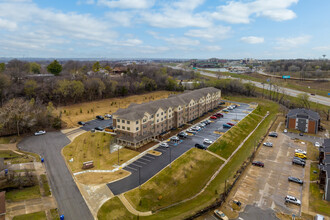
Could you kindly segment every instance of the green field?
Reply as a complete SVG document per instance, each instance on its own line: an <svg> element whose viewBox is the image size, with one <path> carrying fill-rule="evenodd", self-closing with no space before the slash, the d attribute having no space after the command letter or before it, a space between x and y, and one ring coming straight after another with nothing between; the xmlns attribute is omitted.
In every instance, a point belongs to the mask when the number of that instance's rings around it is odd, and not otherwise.
<svg viewBox="0 0 330 220"><path fill-rule="evenodd" d="M322 199L323 193L321 193L319 187L317 183L310 183L310 193L309 202L309 206L311 210L317 213L327 215L325 216L330 216L330 202Z"/></svg>
<svg viewBox="0 0 330 220"><path fill-rule="evenodd" d="M6 199L12 202L16 202L29 199L34 199L39 198L41 197L39 185L37 185L30 187L26 187L22 189L18 189L7 191L5 195Z"/></svg>
<svg viewBox="0 0 330 220"><path fill-rule="evenodd" d="M42 212L37 212L29 214L27 214L16 216L12 219L15 220L47 220L46 215L44 211L40 211Z"/></svg>
<svg viewBox="0 0 330 220"><path fill-rule="evenodd" d="M40 176L44 190L45 193L44 196L49 196L51 195L50 188L48 183L47 176L44 174L40 175Z"/></svg>
<svg viewBox="0 0 330 220"><path fill-rule="evenodd" d="M196 148L192 148L178 159L173 162L171 167L167 167L147 182L141 186L141 189L137 188L125 194L126 198L130 201L137 210L142 211L153 211L183 200L192 196L199 192L218 168L219 168L223 161L207 152Z"/></svg>
<svg viewBox="0 0 330 220"><path fill-rule="evenodd" d="M130 220L139 219L138 216L136 216L132 214L127 210L118 197L114 197L103 204L101 208L99 210L97 216L98 220L110 220L108 219L115 220Z"/></svg>
<svg viewBox="0 0 330 220"><path fill-rule="evenodd" d="M311 181L315 181L319 180L319 170L318 165L315 161L315 163L311 163L310 172L310 179ZM317 171L317 173L312 172L314 171Z"/></svg>
<svg viewBox="0 0 330 220"><path fill-rule="evenodd" d="M71 169L73 173L74 172L82 171L83 162L94 160L94 169L109 170L115 168L112 166L118 164L118 153L116 152L110 154L110 150L109 148L112 137L111 135L101 132L92 133L90 132L86 132L78 137L70 144L63 149L63 154ZM124 148L119 151L120 164L124 163L138 154L138 152ZM73 157L73 163L68 161Z"/></svg>

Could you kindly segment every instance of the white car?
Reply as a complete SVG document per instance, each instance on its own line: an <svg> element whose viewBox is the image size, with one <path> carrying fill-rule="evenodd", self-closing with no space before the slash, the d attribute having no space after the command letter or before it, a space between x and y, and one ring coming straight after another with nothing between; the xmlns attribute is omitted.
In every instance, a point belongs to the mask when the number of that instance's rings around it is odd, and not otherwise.
<svg viewBox="0 0 330 220"><path fill-rule="evenodd" d="M287 133L288 132L287 129L283 129L285 130L282 132Z"/></svg>
<svg viewBox="0 0 330 220"><path fill-rule="evenodd" d="M273 144L270 142L264 142L263 145L269 147L273 147Z"/></svg>
<svg viewBox="0 0 330 220"><path fill-rule="evenodd" d="M159 145L162 147L168 148L169 146L167 143L163 142Z"/></svg>
<svg viewBox="0 0 330 220"><path fill-rule="evenodd" d="M214 142L208 139L204 139L203 143L206 144L212 144Z"/></svg>
<svg viewBox="0 0 330 220"><path fill-rule="evenodd" d="M305 155L307 154L307 152L300 149L296 149L295 152L296 153L301 153Z"/></svg>
<svg viewBox="0 0 330 220"><path fill-rule="evenodd" d="M320 147L321 146L319 142L315 142L314 146L315 144L315 147Z"/></svg>
<svg viewBox="0 0 330 220"><path fill-rule="evenodd" d="M292 203L297 205L301 205L301 201L294 197L289 195L288 194L285 198L285 202L288 203Z"/></svg>
<svg viewBox="0 0 330 220"><path fill-rule="evenodd" d="M35 132L34 135L37 136L41 135L46 134L46 131L40 130L42 131Z"/></svg>
<svg viewBox="0 0 330 220"><path fill-rule="evenodd" d="M112 116L113 115L108 114L105 114L106 119L107 118L110 118L111 120Z"/></svg>

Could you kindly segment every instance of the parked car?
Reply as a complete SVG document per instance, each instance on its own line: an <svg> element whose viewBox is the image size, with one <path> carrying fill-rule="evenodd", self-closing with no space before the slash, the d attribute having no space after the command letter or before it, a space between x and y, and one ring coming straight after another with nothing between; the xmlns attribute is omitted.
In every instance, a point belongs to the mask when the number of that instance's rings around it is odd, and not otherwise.
<svg viewBox="0 0 330 220"><path fill-rule="evenodd" d="M235 104L231 106L235 107L233 108L237 108L239 106Z"/></svg>
<svg viewBox="0 0 330 220"><path fill-rule="evenodd" d="M285 198L285 202L287 203L291 203L297 205L301 205L301 201L294 197L289 195L288 194Z"/></svg>
<svg viewBox="0 0 330 220"><path fill-rule="evenodd" d="M187 129L186 132L193 134L196 134L197 132L191 129Z"/></svg>
<svg viewBox="0 0 330 220"><path fill-rule="evenodd" d="M300 134L299 132L299 136L303 136L305 135L301 132Z"/></svg>
<svg viewBox="0 0 330 220"><path fill-rule="evenodd" d="M223 124L223 128L231 128L232 126L227 124Z"/></svg>
<svg viewBox="0 0 330 220"><path fill-rule="evenodd" d="M199 143L195 144L195 147L201 149L206 150L207 148L205 145L201 144L197 144Z"/></svg>
<svg viewBox="0 0 330 220"><path fill-rule="evenodd" d="M295 149L295 153L301 153L305 155L307 154L307 152L301 149Z"/></svg>
<svg viewBox="0 0 330 220"><path fill-rule="evenodd" d="M198 126L202 128L205 128L206 125L203 123L199 123Z"/></svg>
<svg viewBox="0 0 330 220"><path fill-rule="evenodd" d="M46 134L46 131L42 130L39 131L34 133L35 136L39 136L40 135Z"/></svg>
<svg viewBox="0 0 330 220"><path fill-rule="evenodd" d="M221 110L224 112L229 112L229 110L225 109Z"/></svg>
<svg viewBox="0 0 330 220"><path fill-rule="evenodd" d="M306 155L302 153L295 153L295 155L293 156L298 157L303 159L307 159Z"/></svg>
<svg viewBox="0 0 330 220"><path fill-rule="evenodd" d="M305 167L305 163L300 160L294 159L292 160L292 164L301 165L299 166Z"/></svg>
<svg viewBox="0 0 330 220"><path fill-rule="evenodd" d="M219 113L216 113L215 116L219 118L223 117L223 114Z"/></svg>
<svg viewBox="0 0 330 220"><path fill-rule="evenodd" d="M259 161L253 161L252 164L253 165L255 166L264 167L264 163Z"/></svg>
<svg viewBox="0 0 330 220"><path fill-rule="evenodd" d="M273 144L270 142L264 142L263 145L267 147L273 147Z"/></svg>
<svg viewBox="0 0 330 220"><path fill-rule="evenodd" d="M163 142L159 145L162 147L168 148L169 146L167 143Z"/></svg>
<svg viewBox="0 0 330 220"><path fill-rule="evenodd" d="M105 114L105 117L111 119L112 117L113 116L109 114Z"/></svg>
<svg viewBox="0 0 330 220"><path fill-rule="evenodd" d="M278 137L278 134L275 132L270 132L268 136L273 137Z"/></svg>
<svg viewBox="0 0 330 220"><path fill-rule="evenodd" d="M303 159L298 157L293 157L293 159L301 161L302 163L306 163L307 162Z"/></svg>
<svg viewBox="0 0 330 220"><path fill-rule="evenodd" d="M229 219L222 211L218 210L214 210L214 214L218 219L225 220L229 220Z"/></svg>
<svg viewBox="0 0 330 220"><path fill-rule="evenodd" d="M224 105L226 103L224 102L219 102L219 105Z"/></svg>
<svg viewBox="0 0 330 220"><path fill-rule="evenodd" d="M228 122L229 123L225 123L231 126L234 126L235 124Z"/></svg>
<svg viewBox="0 0 330 220"><path fill-rule="evenodd" d="M95 127L95 130L102 131L105 129L101 127Z"/></svg>
<svg viewBox="0 0 330 220"><path fill-rule="evenodd" d="M202 129L198 126L195 126L191 128L193 131L200 131Z"/></svg>
<svg viewBox="0 0 330 220"><path fill-rule="evenodd" d="M103 120L104 120L104 117L100 115L98 115L97 114L96 119Z"/></svg>
<svg viewBox="0 0 330 220"><path fill-rule="evenodd" d="M287 133L288 132L287 129L283 129L285 130L282 132Z"/></svg>
<svg viewBox="0 0 330 220"><path fill-rule="evenodd" d="M210 119L217 119L217 117L215 116L211 116Z"/></svg>
<svg viewBox="0 0 330 220"><path fill-rule="evenodd" d="M303 181L300 179L295 177L289 176L288 179L288 181L295 182L296 183L303 184Z"/></svg>
<svg viewBox="0 0 330 220"><path fill-rule="evenodd" d="M226 109L231 110L235 109L231 106L230 106Z"/></svg>
<svg viewBox="0 0 330 220"><path fill-rule="evenodd" d="M209 145L213 143L214 142L208 139L204 139L203 143Z"/></svg>
<svg viewBox="0 0 330 220"><path fill-rule="evenodd" d="M205 125L209 125L210 123L210 121L206 120L201 123L204 123Z"/></svg>
<svg viewBox="0 0 330 220"><path fill-rule="evenodd" d="M180 132L176 135L180 138L187 138L188 136L188 134L182 131L183 132Z"/></svg>
<svg viewBox="0 0 330 220"><path fill-rule="evenodd" d="M85 125L86 123L82 121L79 121L78 124L81 125Z"/></svg>
<svg viewBox="0 0 330 220"><path fill-rule="evenodd" d="M176 136L174 136L169 139L173 142L177 142L181 140Z"/></svg>
<svg viewBox="0 0 330 220"><path fill-rule="evenodd" d="M314 146L316 147L320 147L322 145L318 142L315 142Z"/></svg>

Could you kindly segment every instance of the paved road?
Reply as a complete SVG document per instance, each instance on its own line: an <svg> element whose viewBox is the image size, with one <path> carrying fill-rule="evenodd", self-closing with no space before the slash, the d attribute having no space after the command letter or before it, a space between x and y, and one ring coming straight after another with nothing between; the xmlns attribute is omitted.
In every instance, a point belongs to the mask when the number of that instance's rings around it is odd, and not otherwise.
<svg viewBox="0 0 330 220"><path fill-rule="evenodd" d="M265 219L270 220L278 220L280 219L276 217L276 213L271 209L268 209L264 210L258 207L250 205L247 205L244 211L240 213L238 218L235 220L261 220Z"/></svg>
<svg viewBox="0 0 330 220"><path fill-rule="evenodd" d="M81 129L88 131L99 126L104 127L112 123L112 120L93 120L86 123L85 127L78 128L65 134L58 132L49 132L44 135L38 136L33 136L25 138L19 143L18 147L23 150L36 153L42 156L45 160L45 164L53 195L55 196L58 206L60 215L64 213L65 219L71 219L88 220L93 219L93 217L69 171L61 154L61 149L70 143L70 141L66 135L69 135L79 131Z"/></svg>
<svg viewBox="0 0 330 220"><path fill-rule="evenodd" d="M239 107L231 111L230 113L224 114L224 118L218 119L214 121L216 122L210 124L193 136L190 136L175 146L172 142L169 148L159 147L154 150L162 151L162 155L158 156L154 156L148 154L127 166L124 169L132 173L131 175L125 178L115 182L108 184L108 186L115 195L123 193L137 187L142 184L148 180L160 171L165 167L172 161L177 158L190 149L197 143L202 143L204 138L207 138L213 141L217 139L221 135L213 132L216 130L223 132L226 130L222 128L222 124L229 122L233 120L240 120L244 118L251 110L247 104L242 104Z"/></svg>
<svg viewBox="0 0 330 220"><path fill-rule="evenodd" d="M284 133L288 136L292 138L299 138L297 139L308 141L314 144L316 143L314 142L318 142L322 145L324 143L324 139L320 137L312 136L311 136L304 134L304 136L300 136L299 134L295 133L287 132L289 133Z"/></svg>

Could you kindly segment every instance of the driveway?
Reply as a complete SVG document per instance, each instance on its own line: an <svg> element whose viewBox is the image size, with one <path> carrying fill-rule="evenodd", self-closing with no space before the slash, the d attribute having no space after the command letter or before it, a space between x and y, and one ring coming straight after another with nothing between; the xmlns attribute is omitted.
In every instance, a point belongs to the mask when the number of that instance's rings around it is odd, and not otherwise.
<svg viewBox="0 0 330 220"><path fill-rule="evenodd" d="M312 136L310 136L306 134L303 135L305 136L300 136L299 134L295 133L287 132L289 133L284 133L291 138L296 138L301 140L308 141L314 144L316 143L314 142L318 142L322 145L324 143L324 139L320 137Z"/></svg>
<svg viewBox="0 0 330 220"><path fill-rule="evenodd" d="M120 194L135 188L149 180L151 178L164 168L172 161L178 158L184 153L190 149L193 148L196 143L202 144L205 138L215 141L219 137L221 136L221 132L224 132L228 129L223 129L222 125L228 122L237 123L237 121L241 120L252 110L248 104L240 104L240 106L233 110L228 113L225 113L223 118L215 120L200 131L196 134L188 137L184 139L180 143L176 144L169 142L170 146L169 148L159 147L154 150L162 152L161 156L156 156L148 154L142 157L125 167L124 169L132 173L131 175L125 178L115 182L109 183L108 186L112 192L116 195Z"/></svg>
<svg viewBox="0 0 330 220"><path fill-rule="evenodd" d="M71 219L88 220L93 219L93 217L69 171L61 154L61 149L70 143L70 141L66 136L82 130L88 131L99 126L104 127L112 123L112 120L93 120L86 123L85 127L78 128L73 130L68 133L64 134L60 132L49 132L44 135L38 136L31 136L23 139L18 145L19 148L25 151L37 153L45 159L45 164L51 187L52 193L55 197L57 202L60 214L64 214L65 219Z"/></svg>

